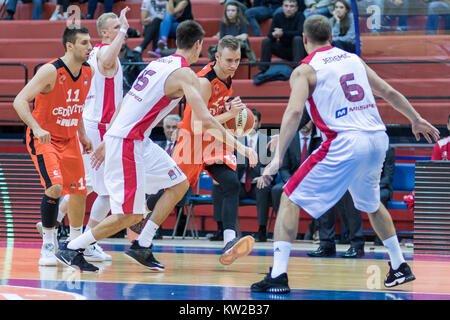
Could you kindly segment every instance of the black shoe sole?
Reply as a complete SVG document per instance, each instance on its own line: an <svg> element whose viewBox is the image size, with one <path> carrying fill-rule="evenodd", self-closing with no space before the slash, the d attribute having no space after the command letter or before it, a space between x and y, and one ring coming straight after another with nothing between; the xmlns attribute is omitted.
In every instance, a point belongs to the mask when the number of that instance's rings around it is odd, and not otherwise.
<svg viewBox="0 0 450 320"><path fill-rule="evenodd" d="M136 259L136 258L129 254L128 250L125 254L127 257L140 265L145 267L151 271L156 272L162 272L166 269L164 268L154 267L150 267L142 263Z"/></svg>
<svg viewBox="0 0 450 320"><path fill-rule="evenodd" d="M392 283L387 284L386 282L384 283L385 287L390 288L407 283L415 280L416 279L414 275L411 275L407 277L394 280ZM399 281L402 280L403 278L403 281Z"/></svg>
<svg viewBox="0 0 450 320"><path fill-rule="evenodd" d="M290 288L288 287L280 287L276 288L261 289L257 288L251 288L251 292L261 293L265 293L282 294L289 294L290 292Z"/></svg>

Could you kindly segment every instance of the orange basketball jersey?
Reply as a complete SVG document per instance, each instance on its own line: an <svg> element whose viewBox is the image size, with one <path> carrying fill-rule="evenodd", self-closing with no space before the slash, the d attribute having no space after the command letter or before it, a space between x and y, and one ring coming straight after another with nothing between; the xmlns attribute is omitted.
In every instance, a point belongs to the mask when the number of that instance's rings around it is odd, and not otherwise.
<svg viewBox="0 0 450 320"><path fill-rule="evenodd" d="M70 139L76 135L82 116L86 97L90 88L92 76L92 70L88 63L84 63L78 76L74 77L68 68L60 58L48 62L55 66L57 70L57 76L53 90L46 94L40 93L35 97L35 106L32 114L42 129L50 132L52 139L59 140Z"/></svg>

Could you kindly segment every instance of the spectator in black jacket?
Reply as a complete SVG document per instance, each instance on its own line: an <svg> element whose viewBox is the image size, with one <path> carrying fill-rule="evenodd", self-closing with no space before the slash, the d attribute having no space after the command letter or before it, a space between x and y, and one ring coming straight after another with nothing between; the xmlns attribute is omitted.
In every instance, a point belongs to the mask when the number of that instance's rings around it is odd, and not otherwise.
<svg viewBox="0 0 450 320"><path fill-rule="evenodd" d="M289 61L292 61L296 64L307 55L303 44L302 37L304 18L303 14L298 11L298 4L296 0L283 0L282 12L281 12L274 15L269 33L267 38L263 40L262 45L261 59L260 61L265 63L259 65L259 69L264 72L268 69L272 54Z"/></svg>

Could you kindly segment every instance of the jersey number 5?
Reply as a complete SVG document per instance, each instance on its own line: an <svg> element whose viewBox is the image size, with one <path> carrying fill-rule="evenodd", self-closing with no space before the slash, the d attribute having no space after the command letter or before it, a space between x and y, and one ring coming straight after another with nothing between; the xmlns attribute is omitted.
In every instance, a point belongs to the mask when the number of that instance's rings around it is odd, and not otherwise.
<svg viewBox="0 0 450 320"><path fill-rule="evenodd" d="M356 84L350 84L347 82L354 80L354 74L352 73L350 74L346 74L340 77L340 83L345 95L346 99L350 101L351 102L356 102L362 100L365 96L363 88L360 85Z"/></svg>
<svg viewBox="0 0 450 320"><path fill-rule="evenodd" d="M156 73L155 71L151 70L145 70L138 78L136 81L135 85L133 87L135 90L140 91L141 91L148 85L149 79L148 77L150 77Z"/></svg>

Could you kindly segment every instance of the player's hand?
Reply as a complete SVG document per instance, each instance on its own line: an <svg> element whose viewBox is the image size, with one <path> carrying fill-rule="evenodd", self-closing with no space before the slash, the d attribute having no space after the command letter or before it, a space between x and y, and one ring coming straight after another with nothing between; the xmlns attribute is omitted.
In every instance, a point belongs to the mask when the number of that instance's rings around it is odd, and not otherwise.
<svg viewBox="0 0 450 320"><path fill-rule="evenodd" d="M93 146L91 140L86 136L79 136L79 140L83 148L83 154L88 154L92 152L93 150Z"/></svg>
<svg viewBox="0 0 450 320"><path fill-rule="evenodd" d="M246 147L245 156L248 158L250 167L252 167L252 168L256 166L258 162L258 156L256 152L253 148Z"/></svg>
<svg viewBox="0 0 450 320"><path fill-rule="evenodd" d="M278 159L274 158L265 168L261 177L265 186L267 186L271 184L273 180L273 176L275 176L279 170L280 166L281 168L281 163Z"/></svg>
<svg viewBox="0 0 450 320"><path fill-rule="evenodd" d="M267 147L271 152L273 152L275 151L278 144L279 136L280 135L272 135L270 138L272 139L268 142Z"/></svg>
<svg viewBox="0 0 450 320"><path fill-rule="evenodd" d="M91 166L96 170L98 170L101 165L104 161L105 157L105 145L104 141L102 141L97 148L93 153L91 157Z"/></svg>
<svg viewBox="0 0 450 320"><path fill-rule="evenodd" d="M255 178L254 177L253 182L256 182L256 185L258 189L263 189L265 187L265 183L263 177L264 176L260 176Z"/></svg>
<svg viewBox="0 0 450 320"><path fill-rule="evenodd" d="M38 128L33 130L33 135L38 139L39 143L50 143L51 141L51 133L41 128Z"/></svg>
<svg viewBox="0 0 450 320"><path fill-rule="evenodd" d="M228 103L225 104L226 109L235 117L238 115L239 111L240 111L246 108L246 105L241 101L240 97L236 97Z"/></svg>
<svg viewBox="0 0 450 320"><path fill-rule="evenodd" d="M127 5L126 7L122 9L120 13L119 20L121 28L129 29L129 25L126 17L126 13L130 11L131 10Z"/></svg>
<svg viewBox="0 0 450 320"><path fill-rule="evenodd" d="M432 141L431 137L435 140L433 141L438 141L440 136L439 130L437 129L427 121L420 117L419 118L412 122L412 131L418 142L420 139L420 134L422 134L428 142L428 143L432 143Z"/></svg>

